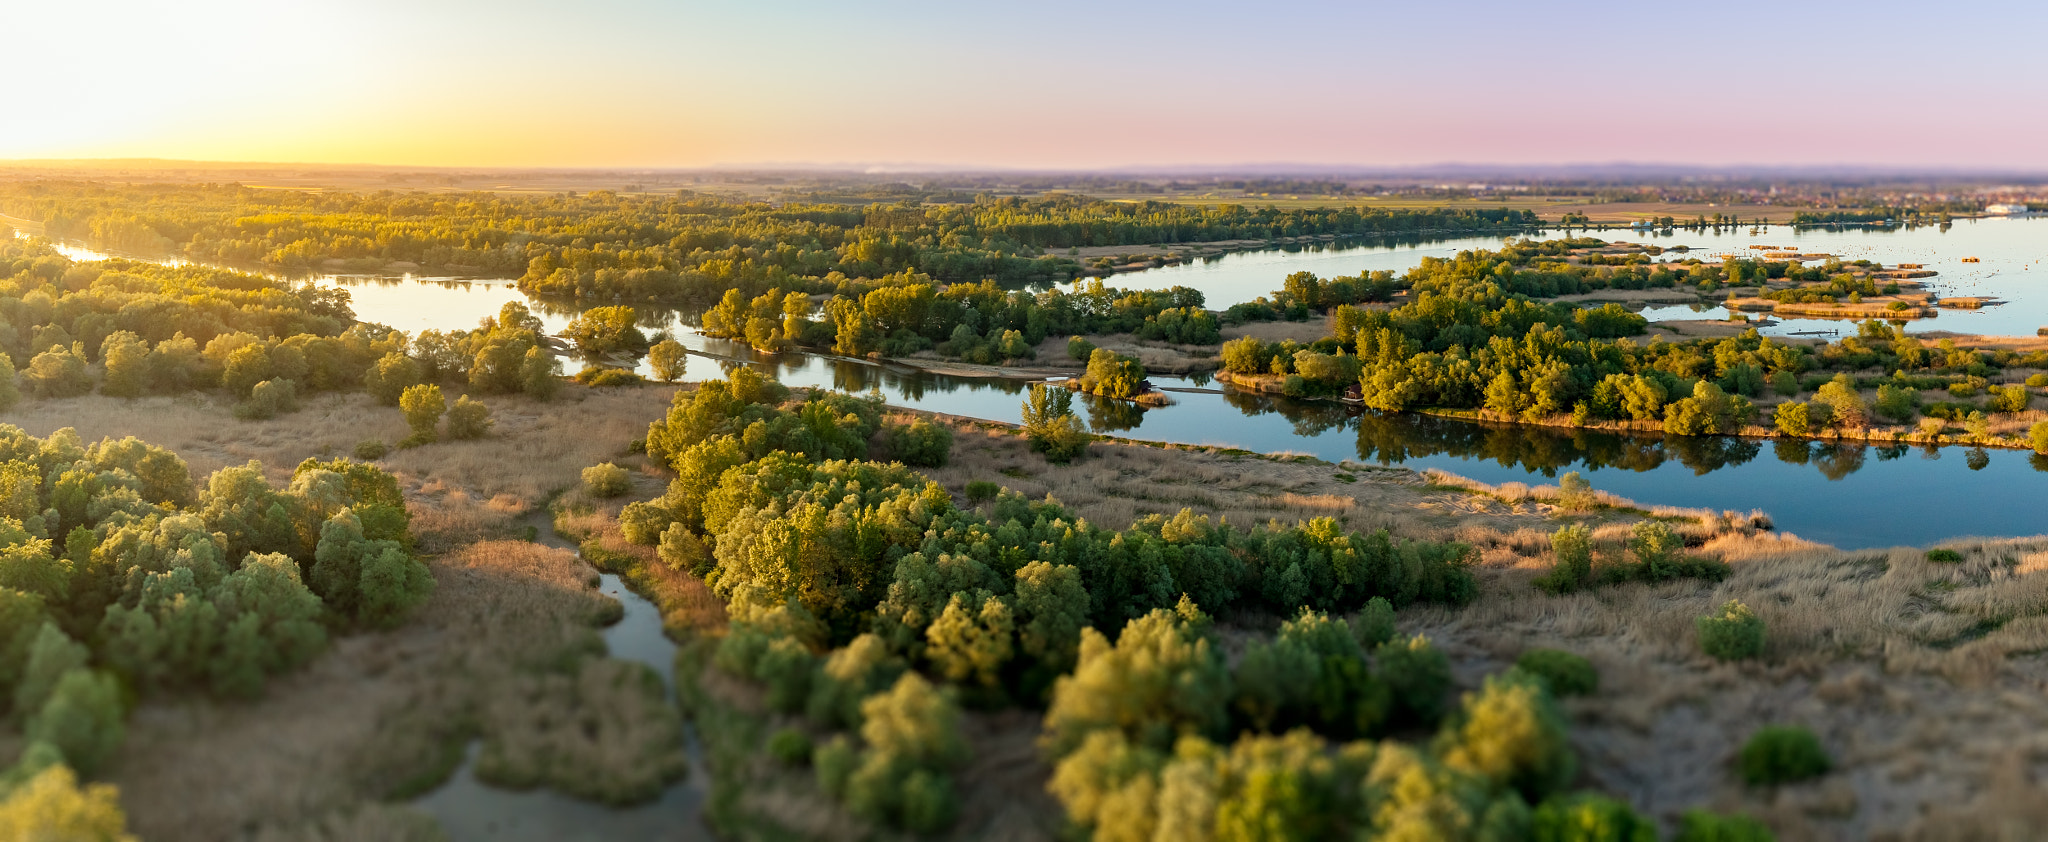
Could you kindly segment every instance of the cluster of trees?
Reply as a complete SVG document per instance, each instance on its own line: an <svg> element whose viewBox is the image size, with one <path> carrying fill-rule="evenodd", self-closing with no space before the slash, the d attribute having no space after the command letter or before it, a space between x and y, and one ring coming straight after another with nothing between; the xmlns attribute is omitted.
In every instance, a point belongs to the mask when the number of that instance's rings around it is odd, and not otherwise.
<svg viewBox="0 0 2048 842"><path fill-rule="evenodd" d="M1179 286L1166 290L1119 290L1092 280L1072 291L1055 289L1040 293L1005 291L992 282L937 285L928 276L908 274L891 277L864 290L832 295L820 305L804 292L774 289L751 298L734 288L703 315L702 328L708 335L744 340L757 349L771 352L795 346L855 355L905 356L927 350L980 363L1029 358L1048 336L1129 332L1144 338L1192 344L1213 344L1221 339L1217 319L1204 309L1202 293Z"/></svg>
<svg viewBox="0 0 2048 842"><path fill-rule="evenodd" d="M371 466L343 460L298 465L287 488L274 487L258 463L222 469L195 486L183 461L170 451L130 438L85 445L69 427L40 440L8 425L0 428L0 709L24 725L28 744L9 780L27 780L58 764L92 776L120 745L132 693L202 692L234 698L257 695L269 676L297 668L320 651L332 632L395 623L432 593L432 577L410 549L409 518L395 478Z"/></svg>
<svg viewBox="0 0 2048 842"><path fill-rule="evenodd" d="M1046 253L1047 249L1302 236L1522 230L1539 222L1529 211L1335 208L1290 209L1110 202L1065 195L1036 199L977 197L965 204L845 204L743 201L680 192L674 195L619 194L611 191L537 196L262 191L235 185L113 186L80 182L40 181L0 187L0 211L42 221L54 236L84 238L108 247L175 253L197 260L302 269L333 260L367 262L405 261L448 269L517 273L528 292L581 298L710 302L732 288L751 298L771 289L829 292L843 279L875 279L909 270L949 281L1052 282L1069 280L1083 271L1077 261Z"/></svg>
<svg viewBox="0 0 2048 842"><path fill-rule="evenodd" d="M1283 283L1283 287L1271 296L1233 305L1224 312L1224 321L1234 324L1252 321L1288 320L1303 321L1311 315L1342 305L1387 302L1400 290L1406 289L1405 280L1397 278L1392 271L1370 271L1354 276L1323 279L1306 271L1290 274Z"/></svg>
<svg viewBox="0 0 2048 842"><path fill-rule="evenodd" d="M949 817L953 737L936 730L952 704L988 706L1041 701L1059 675L1074 668L1093 629L1111 630L1156 611L1200 604L1219 610L1353 611L1376 599L1381 613L1415 602L1464 603L1477 593L1465 544L1400 541L1384 532L1350 533L1328 519L1244 529L1193 515L1153 516L1120 531L1095 527L1056 504L1002 491L976 509L961 506L938 484L902 465L862 461L871 440L902 440L915 432L886 430L877 400L817 392L797 401L778 385L744 370L677 397L667 417L649 427L647 450L679 474L661 499L628 505L620 518L628 539L657 545L662 562L699 574L727 603L733 626L717 649L719 667L765 684L772 708L808 717L817 728L858 730L861 739L828 743L813 758L821 784L870 819L925 830Z"/></svg>
<svg viewBox="0 0 2048 842"><path fill-rule="evenodd" d="M1051 787L1074 822L1100 838L1655 839L1655 822L1616 800L1588 792L1569 792L1578 763L1554 694L1584 687L1553 687L1554 670L1509 669L1451 706L1449 664L1425 639L1394 639L1383 614L1368 610L1357 625L1310 611L1284 625L1273 641L1256 644L1230 667L1202 613L1187 605L1130 620L1113 643L1094 629L1084 631L1077 668L1058 682L1046 717L1042 745L1057 759ZM1696 812L1687 816L1685 839L1769 839L1769 833L1751 820ZM1426 746L1384 738L1391 729L1436 731Z"/></svg>
<svg viewBox="0 0 2048 842"><path fill-rule="evenodd" d="M424 383L462 383L482 394L521 392L546 400L559 389L560 363L541 341L541 322L522 303L508 303L497 317L470 331L425 331L414 338L380 325L355 322L346 290L296 286L266 278L188 265L168 266L120 260L76 264L40 245L11 240L0 244L0 355L0 404L10 405L19 397L69 397L97 391L121 397L218 389L237 402L238 415L262 418L290 411L305 393L365 388L381 402L395 406L406 388ZM646 339L633 326L630 308L596 308L572 325L575 338L593 353L645 351Z"/></svg>

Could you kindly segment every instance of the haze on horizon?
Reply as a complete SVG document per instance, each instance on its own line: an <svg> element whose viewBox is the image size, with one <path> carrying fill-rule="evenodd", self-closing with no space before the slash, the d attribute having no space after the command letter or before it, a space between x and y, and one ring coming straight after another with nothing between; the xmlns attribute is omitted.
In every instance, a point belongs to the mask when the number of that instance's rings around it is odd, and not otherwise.
<svg viewBox="0 0 2048 842"><path fill-rule="evenodd" d="M9 53L29 100L0 131L0 159L139 158L440 166L643 167L810 165L1036 169L1274 164L1398 167L1460 161L1500 165L1611 161L2047 170L2048 77L2022 72L2048 10L2012 2L1729 3L1678 7L1593 2L1311 3L1044 2L1022 17L1011 9L928 2L841 3L597 0L572 6L525 0L320 0L291 4L204 0L178 6L118 0L102 4L39 4L7 13L22 34Z"/></svg>

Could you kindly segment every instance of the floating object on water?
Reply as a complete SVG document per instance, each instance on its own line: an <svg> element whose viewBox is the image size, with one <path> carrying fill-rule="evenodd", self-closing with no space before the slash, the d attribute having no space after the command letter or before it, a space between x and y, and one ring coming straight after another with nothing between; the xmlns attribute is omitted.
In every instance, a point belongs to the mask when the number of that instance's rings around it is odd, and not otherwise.
<svg viewBox="0 0 2048 842"><path fill-rule="evenodd" d="M1976 257L1965 257L1961 259L1961 262L1966 263L1979 263L1980 259Z"/></svg>

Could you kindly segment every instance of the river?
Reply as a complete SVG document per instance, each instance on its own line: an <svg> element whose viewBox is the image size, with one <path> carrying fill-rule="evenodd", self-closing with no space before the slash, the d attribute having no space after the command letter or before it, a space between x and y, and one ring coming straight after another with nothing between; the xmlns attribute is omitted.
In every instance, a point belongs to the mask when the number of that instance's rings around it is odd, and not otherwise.
<svg viewBox="0 0 2048 842"><path fill-rule="evenodd" d="M1348 411L1326 404L1209 390L1174 394L1177 406L1141 411L1122 404L1090 404L1091 426L1100 432L1142 440L1306 453L1325 459L1439 469L1491 483L1543 481L1575 469L1599 488L1648 504L1764 511L1786 532L1849 548L1931 543L1961 536L2023 536L2048 530L2048 463L2020 451L1947 447L1930 449L1712 438L1691 439L1484 425L1456 420ZM1948 311L1908 327L2028 335L2048 321L2048 299L2036 277L2047 280L2048 222L2033 218L1958 220L1952 228L1870 229L1735 228L1704 232L1593 232L1602 238L1692 247L1662 259L1749 252L1748 245L1767 244L1879 261L1924 263L1942 273L1929 286L1942 294L1991 295L2011 303L1975 312ZM713 377L710 366L757 365L790 385L880 391L895 405L1004 422L1017 422L1023 382L933 375L897 366L798 354L765 358L738 344L702 336L675 313L651 315L648 327L663 326L693 351L689 378ZM1231 254L1204 261L1117 276L1111 283L1125 287L1191 286L1203 290L1213 308L1271 292L1293 270L1332 276L1372 269L1405 270L1427 256L1448 256L1461 249L1497 247L1499 236L1401 244L1353 243ZM528 300L510 280L324 275L318 280L350 289L358 316L410 331L471 327L509 301ZM573 318L574 308L537 300L532 305L552 332ZM1678 307L1647 312L1658 318L1713 318L1719 309ZM1788 318L1772 332L1843 326L1842 322ZM1199 389L1210 385L1205 378L1154 377L1157 386ZM104 255L67 245L66 252L85 260Z"/></svg>

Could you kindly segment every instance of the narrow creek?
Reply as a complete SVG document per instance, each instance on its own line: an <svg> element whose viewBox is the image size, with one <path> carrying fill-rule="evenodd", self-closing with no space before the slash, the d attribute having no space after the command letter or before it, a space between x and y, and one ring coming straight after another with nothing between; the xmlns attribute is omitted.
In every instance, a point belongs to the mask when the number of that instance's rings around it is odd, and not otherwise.
<svg viewBox="0 0 2048 842"><path fill-rule="evenodd" d="M520 792L491 786L477 779L473 767L480 743L472 740L463 762L448 782L411 803L413 807L434 817L452 842L499 839L503 842L593 842L600 840L708 840L716 838L700 820L709 777L693 727L685 718L684 731L689 770L683 779L665 789L657 800L620 809L539 788ZM624 617L601 632L609 657L645 664L655 670L674 702L674 662L677 645L665 635L660 611L654 604L630 590L616 574L600 573L600 592L622 603ZM538 529L539 543L575 552L578 547L554 534L544 511L526 519Z"/></svg>

